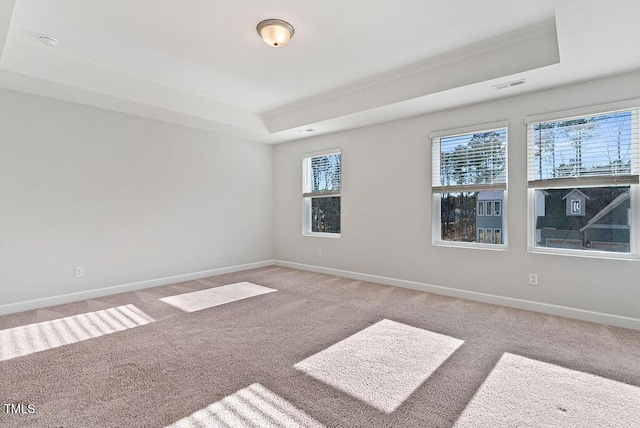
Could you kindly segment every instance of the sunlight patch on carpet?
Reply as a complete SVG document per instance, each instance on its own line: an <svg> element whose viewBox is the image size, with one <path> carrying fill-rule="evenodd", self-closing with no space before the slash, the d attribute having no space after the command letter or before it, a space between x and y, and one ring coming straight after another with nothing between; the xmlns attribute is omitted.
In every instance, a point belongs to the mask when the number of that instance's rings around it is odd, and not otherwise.
<svg viewBox="0 0 640 428"><path fill-rule="evenodd" d="M249 298L264 294L275 292L278 290L246 282L241 282L198 291L171 296L159 299L161 301L186 312L193 312Z"/></svg>
<svg viewBox="0 0 640 428"><path fill-rule="evenodd" d="M178 421L169 427L176 428L219 427L230 427L247 428L264 427L283 428L296 427L321 428L323 425L279 396L258 383L255 383Z"/></svg>
<svg viewBox="0 0 640 428"><path fill-rule="evenodd" d="M155 320L150 317L132 304L86 313L58 319L8 329L0 330L0 361L6 360L74 343L151 323Z"/></svg>
<svg viewBox="0 0 640 428"><path fill-rule="evenodd" d="M487 426L494 428L524 426L533 428L564 427L625 427L640 426L640 388L606 378L511 354L505 353L462 413L455 425L456 428Z"/></svg>
<svg viewBox="0 0 640 428"><path fill-rule="evenodd" d="M463 344L461 340L385 319L294 365L294 367L312 377L351 395L386 413L393 412L448 358Z"/></svg>

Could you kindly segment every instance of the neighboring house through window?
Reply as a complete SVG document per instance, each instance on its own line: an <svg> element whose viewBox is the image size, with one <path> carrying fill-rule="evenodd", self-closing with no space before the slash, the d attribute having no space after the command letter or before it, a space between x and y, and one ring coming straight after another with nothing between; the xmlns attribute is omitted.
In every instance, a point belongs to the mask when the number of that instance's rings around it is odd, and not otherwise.
<svg viewBox="0 0 640 428"><path fill-rule="evenodd" d="M476 226L478 229L483 228L488 229L500 230L503 224L501 208L503 195L503 191L482 191L478 192L477 197L479 201L479 204L484 204L486 207L486 216L478 216L476 220ZM493 241L487 241L488 244L503 244L501 234L494 233L493 237Z"/></svg>
<svg viewBox="0 0 640 428"><path fill-rule="evenodd" d="M505 244L504 236L505 224L504 218L507 184L507 121L474 127L438 132L431 135L432 147L433 244L478 247L493 247ZM501 231L496 236L495 230Z"/></svg>
<svg viewBox="0 0 640 428"><path fill-rule="evenodd" d="M637 255L637 222L638 214L635 210L639 179L639 157L638 108L619 105L598 108L600 112L584 111L538 117L527 119L529 197L532 223L530 227L529 250L549 252L615 256Z"/></svg>
<svg viewBox="0 0 640 428"><path fill-rule="evenodd" d="M340 237L341 229L340 213L341 208L342 170L340 149L331 150L303 155L302 163L303 189L303 203L302 234L309 236Z"/></svg>

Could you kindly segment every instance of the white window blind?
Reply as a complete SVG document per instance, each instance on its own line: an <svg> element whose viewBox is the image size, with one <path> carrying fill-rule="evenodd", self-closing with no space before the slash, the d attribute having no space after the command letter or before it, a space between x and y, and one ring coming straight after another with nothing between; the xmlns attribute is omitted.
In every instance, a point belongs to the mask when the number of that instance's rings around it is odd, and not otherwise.
<svg viewBox="0 0 640 428"><path fill-rule="evenodd" d="M567 187L637 184L639 180L639 149L638 108L629 108L602 113L550 120L535 120L527 121L528 161L528 183L530 188L563 188Z"/></svg>
<svg viewBox="0 0 640 428"><path fill-rule="evenodd" d="M304 158L303 169L304 182L303 183L303 197L325 197L340 196L341 190L341 152L336 152L313 156Z"/></svg>
<svg viewBox="0 0 640 428"><path fill-rule="evenodd" d="M483 190L505 190L507 181L506 166L507 159L506 150L506 129L496 129L479 132L475 132L453 135L432 137L432 191L436 193L459 192L473 192Z"/></svg>

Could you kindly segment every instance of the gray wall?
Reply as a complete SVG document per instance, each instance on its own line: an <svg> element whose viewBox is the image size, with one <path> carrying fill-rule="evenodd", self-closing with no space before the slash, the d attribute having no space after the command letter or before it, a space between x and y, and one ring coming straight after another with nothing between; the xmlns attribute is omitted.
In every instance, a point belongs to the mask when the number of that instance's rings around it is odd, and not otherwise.
<svg viewBox="0 0 640 428"><path fill-rule="evenodd" d="M563 87L349 131L278 145L275 149L276 192L275 233L275 253L278 260L363 273L619 315L640 318L640 261L630 261L533 254L527 252L526 136L524 120L527 116L640 98L640 72ZM509 180L508 209L508 233L509 251L505 252L432 246L431 231L430 179L431 175L429 132L509 119ZM342 237L338 239L301 236L301 154L341 146L343 163ZM529 272L538 273L540 286L534 287L527 285ZM317 248L322 248L322 258L316 255Z"/></svg>
<svg viewBox="0 0 640 428"><path fill-rule="evenodd" d="M640 318L640 262L531 254L527 252L526 144L523 117L640 97L640 72L604 79L275 146L253 143L141 118L0 89L0 305L273 259L339 269L638 318ZM509 119L509 251L503 252L431 246L429 132ZM342 234L340 239L305 237L301 235L301 154L341 146L344 175ZM527 286L528 272L539 273L539 287ZM73 267L85 266L85 277L73 279ZM223 257L215 258L216 249L222 249ZM322 258L315 254L322 247Z"/></svg>
<svg viewBox="0 0 640 428"><path fill-rule="evenodd" d="M0 305L58 295L273 259L273 147L108 111L0 89ZM76 279L73 274L76 266L85 267L85 277ZM222 250L222 258L215 258L217 249Z"/></svg>

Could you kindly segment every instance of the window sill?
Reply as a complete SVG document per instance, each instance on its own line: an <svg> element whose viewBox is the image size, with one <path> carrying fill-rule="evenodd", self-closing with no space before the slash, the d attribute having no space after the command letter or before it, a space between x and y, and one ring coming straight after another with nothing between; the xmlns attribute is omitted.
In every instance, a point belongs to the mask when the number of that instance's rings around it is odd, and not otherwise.
<svg viewBox="0 0 640 428"><path fill-rule="evenodd" d="M305 237L326 238L340 238L342 234L338 233L329 233L311 232L309 233L303 233L304 238Z"/></svg>
<svg viewBox="0 0 640 428"><path fill-rule="evenodd" d="M508 246L505 244L500 245L492 244L468 243L449 241L437 241L432 244L435 246L446 247L459 248L479 250L500 251L508 251Z"/></svg>
<svg viewBox="0 0 640 428"><path fill-rule="evenodd" d="M534 248L529 248L529 253L536 254L559 256L563 256L587 258L605 259L614 260L635 261L639 260L638 256L631 253L620 253L585 250L573 250L563 249L541 248L538 247Z"/></svg>

